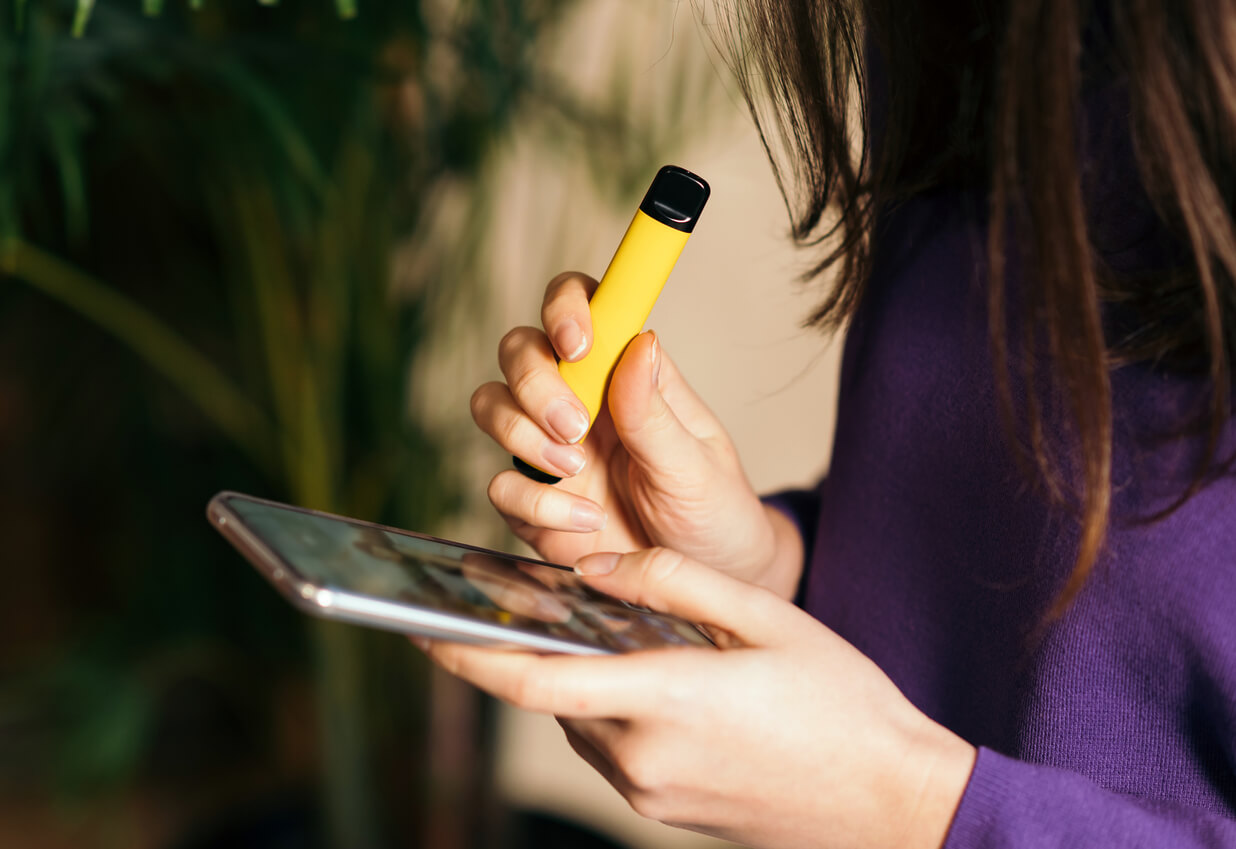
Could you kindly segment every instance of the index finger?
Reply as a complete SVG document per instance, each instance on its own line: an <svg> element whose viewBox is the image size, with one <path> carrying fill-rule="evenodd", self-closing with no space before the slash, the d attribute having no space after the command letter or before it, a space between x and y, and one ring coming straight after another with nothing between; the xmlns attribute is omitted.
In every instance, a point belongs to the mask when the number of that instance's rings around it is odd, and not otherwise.
<svg viewBox="0 0 1236 849"><path fill-rule="evenodd" d="M558 356L564 361L575 362L585 356L591 348L593 337L589 300L599 282L581 272L566 272L555 277L548 285L543 301L541 315L542 325L551 341Z"/></svg>
<svg viewBox="0 0 1236 849"><path fill-rule="evenodd" d="M624 554L594 553L579 559L575 568L593 588L623 600L677 616L691 622L722 629L747 646L778 646L797 639L819 627L819 623L799 608L764 587L748 583L693 560L678 552L658 547Z"/></svg>
<svg viewBox="0 0 1236 849"><path fill-rule="evenodd" d="M540 655L518 651L510 651L442 641L430 641L425 648L432 660L446 670L505 702L524 709L571 719L625 719L641 716L656 708L648 700L650 664L655 664L659 654L694 650L680 648L611 656Z"/></svg>

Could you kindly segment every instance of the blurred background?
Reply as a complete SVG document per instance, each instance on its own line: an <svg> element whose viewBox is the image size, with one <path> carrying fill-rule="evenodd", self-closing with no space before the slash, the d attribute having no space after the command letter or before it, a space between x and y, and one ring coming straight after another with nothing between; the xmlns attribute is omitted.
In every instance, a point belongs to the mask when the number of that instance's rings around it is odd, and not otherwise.
<svg viewBox="0 0 1236 849"><path fill-rule="evenodd" d="M789 250L786 217L761 146L713 48L707 11L664 0L406 0L400 3L2 0L0 25L0 847L332 847L717 846L716 842L644 821L570 753L553 720L508 710L431 670L402 637L305 619L284 603L204 522L205 501L228 488L508 550L519 550L483 497L486 480L509 460L474 432L466 404L474 386L496 376L495 343L513 324L536 324L544 282L567 267L600 275L656 168L673 161L708 178L714 197L649 322L687 377L729 426L757 489L811 483L825 470L831 437L837 346L797 327L813 299L793 282L804 261Z"/></svg>

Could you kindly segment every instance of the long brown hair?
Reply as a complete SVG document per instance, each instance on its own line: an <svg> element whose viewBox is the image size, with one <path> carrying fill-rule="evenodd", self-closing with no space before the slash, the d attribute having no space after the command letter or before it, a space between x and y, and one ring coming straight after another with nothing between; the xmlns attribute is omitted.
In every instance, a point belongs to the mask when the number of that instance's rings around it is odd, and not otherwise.
<svg viewBox="0 0 1236 849"><path fill-rule="evenodd" d="M870 273L872 225L878 212L944 181L976 173L988 198L989 334L1002 413L1009 428L1015 420L1010 369L1014 351L1021 381L1036 386L1034 346L1046 344L1049 386L1065 400L1069 437L1080 459L1073 474L1065 475L1062 448L1044 439L1042 401L1030 390L1016 446L1055 498L1071 500L1079 510L1081 533L1074 567L1047 618L1057 617L1077 595L1101 552L1111 516L1113 419L1109 372L1118 361L1151 360L1162 366L1209 372L1209 403L1198 419L1208 434L1206 453L1178 507L1214 473L1220 439L1231 414L1231 354L1236 341L1236 234L1232 214L1236 180L1236 0L1114 0L1091 5L1075 0L740 0L724 37L789 207L796 241L822 250L808 277L833 270L826 296L808 323L836 330L855 312ZM1112 275L1098 258L1085 202L1079 148L1081 91L1094 72L1123 82L1130 109L1128 126L1143 184L1165 228L1185 247L1178 267L1138 280ZM1010 226L1019 234L1018 257L1032 267L1035 285L1024 287L1020 338L1008 338L1005 269ZM881 53L884 73L878 146L870 145L869 84L865 60L868 43ZM1136 331L1121 339L1105 337L1104 306L1117 302L1138 318Z"/></svg>

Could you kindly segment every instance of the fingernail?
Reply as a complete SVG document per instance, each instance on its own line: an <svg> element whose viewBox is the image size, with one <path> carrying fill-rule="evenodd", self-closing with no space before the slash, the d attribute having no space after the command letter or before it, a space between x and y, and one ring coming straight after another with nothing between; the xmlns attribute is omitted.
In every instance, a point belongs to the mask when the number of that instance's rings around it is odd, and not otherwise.
<svg viewBox="0 0 1236 849"><path fill-rule="evenodd" d="M650 355L652 362L652 384L654 389L657 389L659 385L659 376L661 365L661 358L659 355L659 343L655 332L649 331L652 338L652 342Z"/></svg>
<svg viewBox="0 0 1236 849"><path fill-rule="evenodd" d="M596 576L610 574L615 570L621 556L617 553L601 553L587 556L578 561L574 568L577 573L583 575Z"/></svg>
<svg viewBox="0 0 1236 849"><path fill-rule="evenodd" d="M573 362L581 356L587 346L587 339L577 321L570 317L560 324L554 334L555 347L566 361Z"/></svg>
<svg viewBox="0 0 1236 849"><path fill-rule="evenodd" d="M547 411L546 416L548 422L557 435L565 442L571 444L579 442L587 432L588 426L588 416L572 403L561 398L552 402Z"/></svg>
<svg viewBox="0 0 1236 849"><path fill-rule="evenodd" d="M604 512L594 505L584 502L577 502L572 506L570 515L571 521L579 530L598 531L605 527L606 519Z"/></svg>
<svg viewBox="0 0 1236 849"><path fill-rule="evenodd" d="M546 438L542 446L541 455L549 464L571 476L576 475L583 470L586 463L585 451L579 445L565 445Z"/></svg>
<svg viewBox="0 0 1236 849"><path fill-rule="evenodd" d="M427 638L416 636L411 636L409 639L416 647L422 651L427 651L429 647L429 641Z"/></svg>

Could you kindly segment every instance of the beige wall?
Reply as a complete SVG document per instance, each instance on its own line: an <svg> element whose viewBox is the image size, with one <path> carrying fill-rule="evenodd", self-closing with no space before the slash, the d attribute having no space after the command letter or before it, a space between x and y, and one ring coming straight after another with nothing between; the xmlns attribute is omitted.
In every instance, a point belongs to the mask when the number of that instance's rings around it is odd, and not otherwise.
<svg viewBox="0 0 1236 849"><path fill-rule="evenodd" d="M797 327L812 299L796 293L795 270L802 261L788 246L786 214L763 152L741 106L722 92L712 131L679 148L672 161L705 176L713 187L713 198L648 323L696 389L729 427L752 482L761 491L813 482L825 469L832 436L838 347ZM578 165L546 155L534 132L515 137L494 177L502 196L492 248L487 306L468 311L467 325L445 329L457 342L429 368L434 380L424 388L470 461L476 507L452 535L475 542L495 543L502 527L482 497L486 480L510 460L461 422L472 387L498 376L494 356L497 340L512 325L537 323L542 286L557 271L572 268L600 275L634 210L614 211L576 197L587 179ZM592 823L638 847L698 847L723 844L642 820L569 749L553 719L504 709L500 728L499 784L511 802ZM690 66L715 75L685 5L643 0L592 2L574 37L564 40L564 56L584 73L598 73L619 51L633 74L638 96L655 99L658 88L673 84L663 74Z"/></svg>

